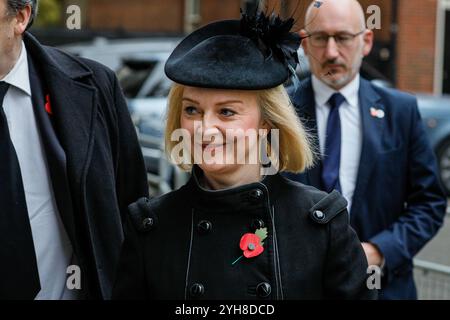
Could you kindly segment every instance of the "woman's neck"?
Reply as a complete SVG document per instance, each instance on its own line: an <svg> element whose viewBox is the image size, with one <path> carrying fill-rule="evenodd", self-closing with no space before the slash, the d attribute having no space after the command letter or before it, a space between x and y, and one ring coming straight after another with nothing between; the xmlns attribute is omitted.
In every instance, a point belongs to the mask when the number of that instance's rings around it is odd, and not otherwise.
<svg viewBox="0 0 450 320"><path fill-rule="evenodd" d="M222 173L218 174L212 173L204 173L203 180L204 187L208 189L215 190L227 189L261 181L260 168L260 164L256 165L247 165L243 166L239 169L229 173Z"/></svg>

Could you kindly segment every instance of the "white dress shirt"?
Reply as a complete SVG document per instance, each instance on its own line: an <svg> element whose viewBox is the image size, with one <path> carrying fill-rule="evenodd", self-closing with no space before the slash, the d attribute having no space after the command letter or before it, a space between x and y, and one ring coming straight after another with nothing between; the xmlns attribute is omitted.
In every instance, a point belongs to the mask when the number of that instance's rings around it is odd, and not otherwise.
<svg viewBox="0 0 450 320"><path fill-rule="evenodd" d="M42 300L69 299L74 298L74 293L69 291L66 286L67 268L71 263L73 250L59 215L49 174L47 162L37 125L33 109L26 49L23 42L20 56L14 67L2 80L11 85L2 104L7 119L10 135L19 161L36 255L41 287L40 291L35 300Z"/></svg>
<svg viewBox="0 0 450 320"><path fill-rule="evenodd" d="M358 94L360 85L360 77L359 74L353 80L339 91L334 90L321 81L316 77L312 75L312 85L314 92L316 107L316 117L320 148L323 157L325 150L326 132L328 117L330 111L330 107L327 102L334 93L340 92L346 99L339 108L339 113L341 124L341 152L339 176L342 194L348 202L348 212L351 210L353 196L356 184L362 147L362 130L361 115L359 105L359 98Z"/></svg>

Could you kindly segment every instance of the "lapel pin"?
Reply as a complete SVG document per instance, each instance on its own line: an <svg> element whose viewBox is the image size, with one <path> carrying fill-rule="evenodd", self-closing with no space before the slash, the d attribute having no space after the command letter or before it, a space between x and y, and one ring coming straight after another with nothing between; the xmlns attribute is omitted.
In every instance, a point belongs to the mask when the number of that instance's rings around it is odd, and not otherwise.
<svg viewBox="0 0 450 320"><path fill-rule="evenodd" d="M45 108L46 112L50 115L52 115L52 110L50 102L50 96L47 94L45 98L46 102L45 100Z"/></svg>
<svg viewBox="0 0 450 320"><path fill-rule="evenodd" d="M371 109L370 107L370 112L371 116L376 118L383 119L385 116L385 112L381 109L377 109L372 107Z"/></svg>

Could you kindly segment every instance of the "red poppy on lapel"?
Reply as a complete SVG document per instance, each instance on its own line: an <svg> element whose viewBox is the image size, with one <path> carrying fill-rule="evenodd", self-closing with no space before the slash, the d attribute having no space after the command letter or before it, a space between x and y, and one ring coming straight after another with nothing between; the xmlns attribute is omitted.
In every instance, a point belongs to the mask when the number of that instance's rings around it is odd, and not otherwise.
<svg viewBox="0 0 450 320"><path fill-rule="evenodd" d="M48 93L45 98L46 99L45 104L45 108L46 112L50 115L52 115L52 111L50 101L50 97Z"/></svg>
<svg viewBox="0 0 450 320"><path fill-rule="evenodd" d="M252 258L257 256L261 254L264 250L264 241L267 237L267 228L261 228L257 229L255 233L247 233L242 236L240 242L240 247L243 252L244 253L231 264L234 265L240 260L244 257L247 258Z"/></svg>
<svg viewBox="0 0 450 320"><path fill-rule="evenodd" d="M243 254L246 258L250 258L255 257L261 254L264 250L261 239L258 235L252 233L248 233L244 235L243 235L240 242L240 247L243 252Z"/></svg>

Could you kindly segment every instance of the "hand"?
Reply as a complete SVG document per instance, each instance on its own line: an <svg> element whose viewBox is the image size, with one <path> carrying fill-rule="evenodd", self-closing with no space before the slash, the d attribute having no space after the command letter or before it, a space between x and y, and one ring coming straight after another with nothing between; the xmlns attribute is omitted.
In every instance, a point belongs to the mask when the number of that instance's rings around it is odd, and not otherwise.
<svg viewBox="0 0 450 320"><path fill-rule="evenodd" d="M368 263L369 266L374 265L380 266L381 267L384 261L384 259L383 255L376 245L375 247L372 243L363 242L362 244Z"/></svg>

